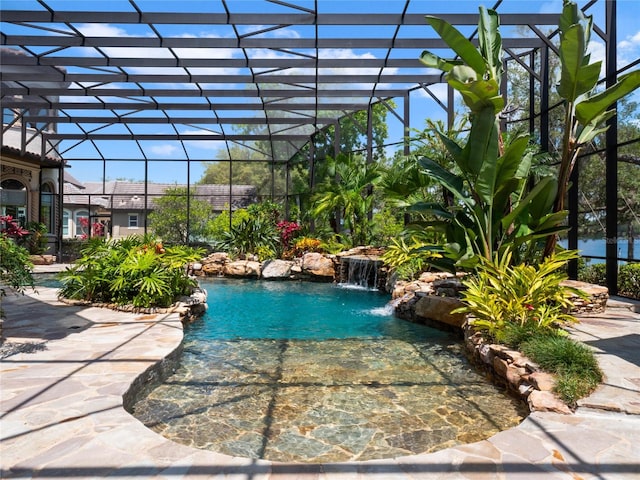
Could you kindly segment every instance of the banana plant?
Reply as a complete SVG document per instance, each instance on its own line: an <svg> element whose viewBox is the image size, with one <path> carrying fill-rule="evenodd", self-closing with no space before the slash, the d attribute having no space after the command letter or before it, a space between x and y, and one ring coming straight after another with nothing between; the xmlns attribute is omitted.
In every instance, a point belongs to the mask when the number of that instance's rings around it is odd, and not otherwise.
<svg viewBox="0 0 640 480"><path fill-rule="evenodd" d="M563 214L550 218L549 192L556 192L553 177L544 178L530 191L526 190L533 154L529 148L529 135L518 135L505 146L500 129L499 115L504 107L504 100L500 93L503 54L499 29L499 20L495 11L479 7L478 49L456 29L444 20L428 16L427 21L455 53L457 58L448 60L426 51L419 57L425 65L442 70L449 85L460 93L470 112L471 128L465 145L461 145L440 132L440 138L456 164L458 173L444 169L436 162L426 157L419 158L419 163L426 173L450 192L456 201L453 207L430 203L416 204L413 209L434 215L440 219L431 226L442 229L449 240L446 245L430 247L442 255L437 268L474 268L481 256L490 261L496 249L501 249L509 243L525 244L562 230L553 223Z"/></svg>
<svg viewBox="0 0 640 480"><path fill-rule="evenodd" d="M607 130L606 121L615 116L615 111L608 108L613 104L635 90L640 86L640 69L620 76L617 83L603 91L595 93L601 69L601 61L591 62L590 55L587 51L592 29L592 16L586 16L578 7L575 2L565 0L562 14L559 21L560 37L559 53L562 67L560 81L558 85L558 93L565 101L565 126L562 144L560 167L558 177L558 188L554 203L554 211L558 212L564 210L564 203L569 184L569 179L581 149L598 135ZM549 257L555 249L556 236L551 234L547 240L544 255Z"/></svg>

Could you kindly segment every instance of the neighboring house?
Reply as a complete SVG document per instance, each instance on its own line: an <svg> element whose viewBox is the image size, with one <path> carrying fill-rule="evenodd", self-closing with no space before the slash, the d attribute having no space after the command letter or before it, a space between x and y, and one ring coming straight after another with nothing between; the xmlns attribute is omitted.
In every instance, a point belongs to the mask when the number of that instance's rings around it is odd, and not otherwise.
<svg viewBox="0 0 640 480"><path fill-rule="evenodd" d="M156 208L154 200L164 195L167 190L178 187L186 189L186 185L149 183L122 181L109 181L105 182L86 182L81 184L65 183L64 195L63 238L83 238L102 235L120 238L133 234L144 234L148 214ZM193 197L209 202L213 213L219 213L231 206L232 210L245 207L257 201L257 192L255 187L250 185L233 185L230 190L228 185L191 185L190 192Z"/></svg>
<svg viewBox="0 0 640 480"><path fill-rule="evenodd" d="M21 96L11 94L11 89L16 87L15 82L2 81L0 87L3 91L1 144L0 153L0 215L13 217L23 226L30 222L40 222L46 224L48 235L48 251L57 252L58 227L60 218L59 198L60 176L63 169L63 162L56 149L56 143L46 139L46 134L55 131L55 125L41 120L30 120L37 115L41 119L58 115L56 111L47 108L48 101L53 101L56 97L42 98L42 103L24 103ZM8 57L25 56L23 52L7 48L0 48L0 64L5 72L19 70L29 74L31 67L27 65L7 65L15 62L8 61ZM60 88L66 88L69 83L59 82L29 80L21 83L22 88L36 85ZM56 70L57 76L64 70L57 67L44 67Z"/></svg>
<svg viewBox="0 0 640 480"><path fill-rule="evenodd" d="M65 171L62 222L62 239L84 239L90 236L104 236L108 234L108 223L110 219L110 195L101 195L98 189L88 189L86 185L76 180Z"/></svg>

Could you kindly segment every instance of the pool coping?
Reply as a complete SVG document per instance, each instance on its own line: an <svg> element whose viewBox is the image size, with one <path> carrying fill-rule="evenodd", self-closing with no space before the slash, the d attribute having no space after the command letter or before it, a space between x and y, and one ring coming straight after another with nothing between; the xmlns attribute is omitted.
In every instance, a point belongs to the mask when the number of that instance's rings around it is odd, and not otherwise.
<svg viewBox="0 0 640 480"><path fill-rule="evenodd" d="M177 313L145 315L87 307L73 307L59 303L50 289L41 289L41 294L7 298L3 306L9 319L19 316L33 339L42 320L60 311L63 325L75 322L84 325L65 336L47 339L47 350L14 355L1 362L0 477L5 478L103 478L109 476L132 478L182 478L313 479L353 479L374 476L386 479L457 478L608 478L633 478L640 470L640 415L632 415L614 407L600 408L626 388L629 399L627 404L640 406L640 388L619 385L605 399L588 401L572 415L533 412L518 426L476 443L461 445L432 453L380 460L318 464L281 463L235 457L179 445L151 431L126 411L127 395L145 372L151 372L177 352L182 346L182 323ZM640 334L640 315L614 312L613 316L633 327L617 331L618 338ZM617 379L619 363L604 364L607 379ZM640 379L640 366L630 363L624 378ZM595 322L596 327L607 320L599 317Z"/></svg>

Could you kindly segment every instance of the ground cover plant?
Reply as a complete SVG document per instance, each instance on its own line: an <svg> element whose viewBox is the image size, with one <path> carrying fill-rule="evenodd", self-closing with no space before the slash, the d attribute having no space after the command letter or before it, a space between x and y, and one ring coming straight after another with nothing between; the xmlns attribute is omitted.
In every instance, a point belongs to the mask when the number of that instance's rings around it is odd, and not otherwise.
<svg viewBox="0 0 640 480"><path fill-rule="evenodd" d="M185 246L165 246L153 236L131 236L117 240L90 238L80 252L81 256L74 265L58 275L63 284L59 295L67 298L140 307L166 307L172 305L180 295L189 295L197 283L187 275L185 265L190 262L194 262L202 258L203 250Z"/></svg>

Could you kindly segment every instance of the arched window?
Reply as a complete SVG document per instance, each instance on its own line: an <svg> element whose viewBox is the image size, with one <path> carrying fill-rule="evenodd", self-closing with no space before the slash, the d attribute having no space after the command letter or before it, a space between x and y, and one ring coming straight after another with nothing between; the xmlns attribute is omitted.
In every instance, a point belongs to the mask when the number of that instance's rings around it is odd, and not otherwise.
<svg viewBox="0 0 640 480"><path fill-rule="evenodd" d="M27 223L27 187L19 181L14 179L5 179L0 184L0 207L2 215L11 215L22 227Z"/></svg>
<svg viewBox="0 0 640 480"><path fill-rule="evenodd" d="M46 183L41 186L40 205L40 222L44 223L47 227L47 231L51 233L55 232L55 197L54 192L50 184Z"/></svg>

